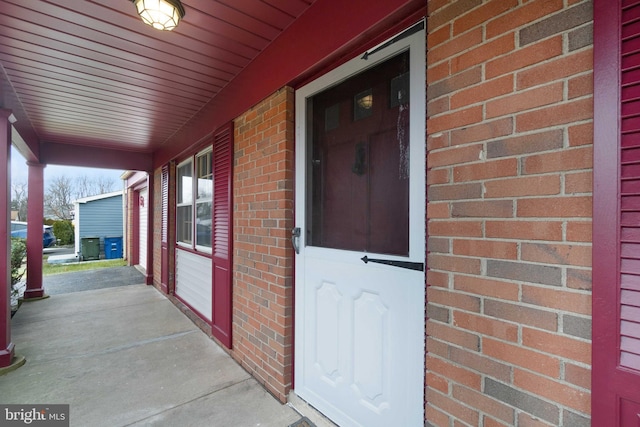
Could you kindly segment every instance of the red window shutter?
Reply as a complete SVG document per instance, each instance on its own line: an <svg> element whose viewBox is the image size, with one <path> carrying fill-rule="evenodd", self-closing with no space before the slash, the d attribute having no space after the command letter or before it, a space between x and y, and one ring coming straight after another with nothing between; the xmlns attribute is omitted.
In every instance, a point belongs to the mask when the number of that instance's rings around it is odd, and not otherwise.
<svg viewBox="0 0 640 427"><path fill-rule="evenodd" d="M162 214L161 235L161 239L162 243L168 243L168 216L169 214L168 210L169 204L168 205L169 185L169 165L162 166L161 175L161 196Z"/></svg>
<svg viewBox="0 0 640 427"><path fill-rule="evenodd" d="M169 212L169 165L163 165L161 172L161 236L161 287L164 293L169 293L169 255L168 234L169 222L168 224Z"/></svg>
<svg viewBox="0 0 640 427"><path fill-rule="evenodd" d="M594 161L593 246L593 323L592 426L606 425L628 427L640 425L640 68L640 0L594 0Z"/></svg>
<svg viewBox="0 0 640 427"><path fill-rule="evenodd" d="M226 346L231 349L232 309L232 255L232 176L233 154L233 124L230 123L214 133L213 150L213 177L214 181L212 218L213 224L213 248L212 334Z"/></svg>

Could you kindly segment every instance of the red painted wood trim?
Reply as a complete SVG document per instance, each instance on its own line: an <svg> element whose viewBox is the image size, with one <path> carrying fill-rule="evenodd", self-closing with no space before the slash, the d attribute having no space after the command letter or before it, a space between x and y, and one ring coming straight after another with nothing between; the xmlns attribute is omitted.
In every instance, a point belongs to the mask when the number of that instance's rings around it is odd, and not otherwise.
<svg viewBox="0 0 640 427"><path fill-rule="evenodd" d="M619 37L620 19L619 15L620 5L619 0L594 0L594 171L593 218L593 292L592 303L593 314L592 387L592 420L595 425L608 425L616 412L616 399L609 389L609 379L607 373L615 370L615 355L618 345L617 332L618 317L616 281L619 276L618 243L619 165L617 143L619 139L619 83L620 57Z"/></svg>
<svg viewBox="0 0 640 427"><path fill-rule="evenodd" d="M151 175L153 162L151 153L136 152L99 147L94 145L84 146L68 144L51 143L41 144L41 162L45 164L60 164L72 166L91 167L145 171Z"/></svg>
<svg viewBox="0 0 640 427"><path fill-rule="evenodd" d="M132 234L132 241L130 251L130 259L132 265L139 265L139 249L140 235L139 237L140 227L139 197L140 197L139 189L136 190L133 190L132 197L132 203L134 205L130 207L132 214L132 222L131 226Z"/></svg>
<svg viewBox="0 0 640 427"><path fill-rule="evenodd" d="M43 279L43 260L42 256L43 246L42 232L44 213L44 169L45 165L37 163L28 162L28 188L29 188L27 205L27 274L26 289L24 293L24 299L39 298L44 296Z"/></svg>
<svg viewBox="0 0 640 427"><path fill-rule="evenodd" d="M11 326L9 297L10 291L10 184L11 127L10 120L11 111L0 109L0 165L6 165L0 169L0 201L0 243L0 291L4 297L0 297L0 317L0 367L5 367L11 364L14 354L14 345L11 341Z"/></svg>
<svg viewBox="0 0 640 427"><path fill-rule="evenodd" d="M371 40L410 16L427 13L425 0L388 0L382 1L356 0L345 1L337 0L316 0L316 2L242 72L213 99L189 122L171 138L154 155L154 166L159 167L173 158L191 144L233 119L278 89L315 72L330 63L334 63L346 54L353 51L355 45L362 45L364 40Z"/></svg>

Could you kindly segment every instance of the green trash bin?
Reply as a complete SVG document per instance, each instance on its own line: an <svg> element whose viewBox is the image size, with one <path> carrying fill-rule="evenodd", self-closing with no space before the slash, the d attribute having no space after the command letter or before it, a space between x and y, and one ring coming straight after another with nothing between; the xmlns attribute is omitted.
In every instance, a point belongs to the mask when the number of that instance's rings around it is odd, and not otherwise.
<svg viewBox="0 0 640 427"><path fill-rule="evenodd" d="M81 239L81 254L82 260L98 260L100 257L100 237L85 237Z"/></svg>

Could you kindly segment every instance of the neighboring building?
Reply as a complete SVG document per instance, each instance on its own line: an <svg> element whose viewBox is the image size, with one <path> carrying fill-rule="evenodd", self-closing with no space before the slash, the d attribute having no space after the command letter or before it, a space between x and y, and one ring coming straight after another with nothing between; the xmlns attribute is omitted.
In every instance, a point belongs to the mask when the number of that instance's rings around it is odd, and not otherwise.
<svg viewBox="0 0 640 427"><path fill-rule="evenodd" d="M75 248L76 254L81 254L83 239L88 238L95 238L99 240L99 249L100 257L105 257L105 238L123 238L124 227L123 218L124 213L123 196L123 191L119 191L78 199L74 203ZM122 239L119 244L122 245Z"/></svg>

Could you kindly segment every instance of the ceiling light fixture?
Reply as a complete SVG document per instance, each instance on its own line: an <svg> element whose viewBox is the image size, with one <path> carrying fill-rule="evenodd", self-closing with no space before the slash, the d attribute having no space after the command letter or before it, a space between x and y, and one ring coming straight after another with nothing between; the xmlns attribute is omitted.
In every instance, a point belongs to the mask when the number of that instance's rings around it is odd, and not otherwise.
<svg viewBox="0 0 640 427"><path fill-rule="evenodd" d="M185 14L185 9L179 0L130 0L135 4L137 11L143 22L159 30L169 31L174 29Z"/></svg>

